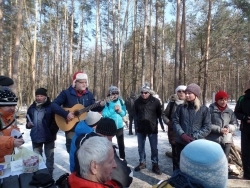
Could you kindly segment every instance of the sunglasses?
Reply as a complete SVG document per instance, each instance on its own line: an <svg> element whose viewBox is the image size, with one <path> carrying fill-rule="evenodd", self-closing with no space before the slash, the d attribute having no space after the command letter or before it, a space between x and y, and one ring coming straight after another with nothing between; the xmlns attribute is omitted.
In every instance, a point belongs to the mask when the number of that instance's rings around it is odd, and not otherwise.
<svg viewBox="0 0 250 188"><path fill-rule="evenodd" d="M185 93L185 91L183 90L179 90L178 93Z"/></svg>
<svg viewBox="0 0 250 188"><path fill-rule="evenodd" d="M10 97L6 98L0 98L0 101L13 102L17 102L18 100L18 98L16 97Z"/></svg>
<svg viewBox="0 0 250 188"><path fill-rule="evenodd" d="M112 92L112 95L119 95L119 92Z"/></svg>
<svg viewBox="0 0 250 188"><path fill-rule="evenodd" d="M148 92L141 92L141 94L148 94Z"/></svg>

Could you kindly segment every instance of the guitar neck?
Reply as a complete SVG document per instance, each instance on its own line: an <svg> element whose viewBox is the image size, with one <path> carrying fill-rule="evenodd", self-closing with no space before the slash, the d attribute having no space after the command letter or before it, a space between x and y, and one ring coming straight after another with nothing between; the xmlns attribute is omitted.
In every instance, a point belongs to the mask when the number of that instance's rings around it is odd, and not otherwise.
<svg viewBox="0 0 250 188"><path fill-rule="evenodd" d="M83 109L79 110L80 115L81 114L86 112L98 106L100 106L100 102L96 103L87 107L86 107Z"/></svg>

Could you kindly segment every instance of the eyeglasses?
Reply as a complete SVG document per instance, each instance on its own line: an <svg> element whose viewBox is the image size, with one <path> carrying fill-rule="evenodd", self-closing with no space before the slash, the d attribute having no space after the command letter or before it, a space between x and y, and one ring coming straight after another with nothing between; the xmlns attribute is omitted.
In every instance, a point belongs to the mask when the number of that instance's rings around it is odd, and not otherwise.
<svg viewBox="0 0 250 188"><path fill-rule="evenodd" d="M148 92L141 92L141 94L148 94Z"/></svg>
<svg viewBox="0 0 250 188"><path fill-rule="evenodd" d="M119 95L119 92L113 92L110 94L115 95Z"/></svg>
<svg viewBox="0 0 250 188"><path fill-rule="evenodd" d="M185 91L183 90L178 90L178 93L185 93Z"/></svg>
<svg viewBox="0 0 250 188"><path fill-rule="evenodd" d="M221 98L218 100L223 101L228 101L228 99L226 98Z"/></svg>
<svg viewBox="0 0 250 188"><path fill-rule="evenodd" d="M13 102L17 102L18 100L18 98L16 97L10 97L6 98L0 98L0 101Z"/></svg>

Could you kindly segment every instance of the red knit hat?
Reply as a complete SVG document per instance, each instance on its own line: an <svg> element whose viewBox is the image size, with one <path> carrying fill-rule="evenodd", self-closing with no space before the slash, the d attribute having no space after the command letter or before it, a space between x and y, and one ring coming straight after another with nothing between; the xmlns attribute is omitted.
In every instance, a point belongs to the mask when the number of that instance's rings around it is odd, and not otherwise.
<svg viewBox="0 0 250 188"><path fill-rule="evenodd" d="M223 91L218 91L220 92L217 92L215 96L215 100L216 102L220 99L224 98L228 99L228 97L229 97L227 93Z"/></svg>
<svg viewBox="0 0 250 188"><path fill-rule="evenodd" d="M87 88L88 86L88 78L87 74L84 73L80 71L78 72L76 72L73 76L72 88L73 87L75 87L75 82L76 80L80 80L85 79L87 82Z"/></svg>

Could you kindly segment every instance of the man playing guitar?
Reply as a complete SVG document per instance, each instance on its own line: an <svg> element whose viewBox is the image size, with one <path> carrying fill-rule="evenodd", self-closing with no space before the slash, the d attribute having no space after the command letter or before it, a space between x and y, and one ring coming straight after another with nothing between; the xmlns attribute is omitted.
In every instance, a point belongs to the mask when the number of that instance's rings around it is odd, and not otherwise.
<svg viewBox="0 0 250 188"><path fill-rule="evenodd" d="M95 99L93 95L88 89L88 75L82 72L76 72L73 77L73 81L71 86L67 89L62 91L54 100L51 105L52 109L53 110L55 114L57 114L65 119L65 121L69 122L75 118L75 116L74 112L71 112L67 110L62 109L65 108L70 108L77 104L81 104L85 107L87 107L93 104L95 104ZM69 153L70 151L71 140L75 133L74 132L74 127L68 131L65 131L67 152ZM104 108L105 102L101 101L99 106L93 109L91 110L100 112Z"/></svg>

